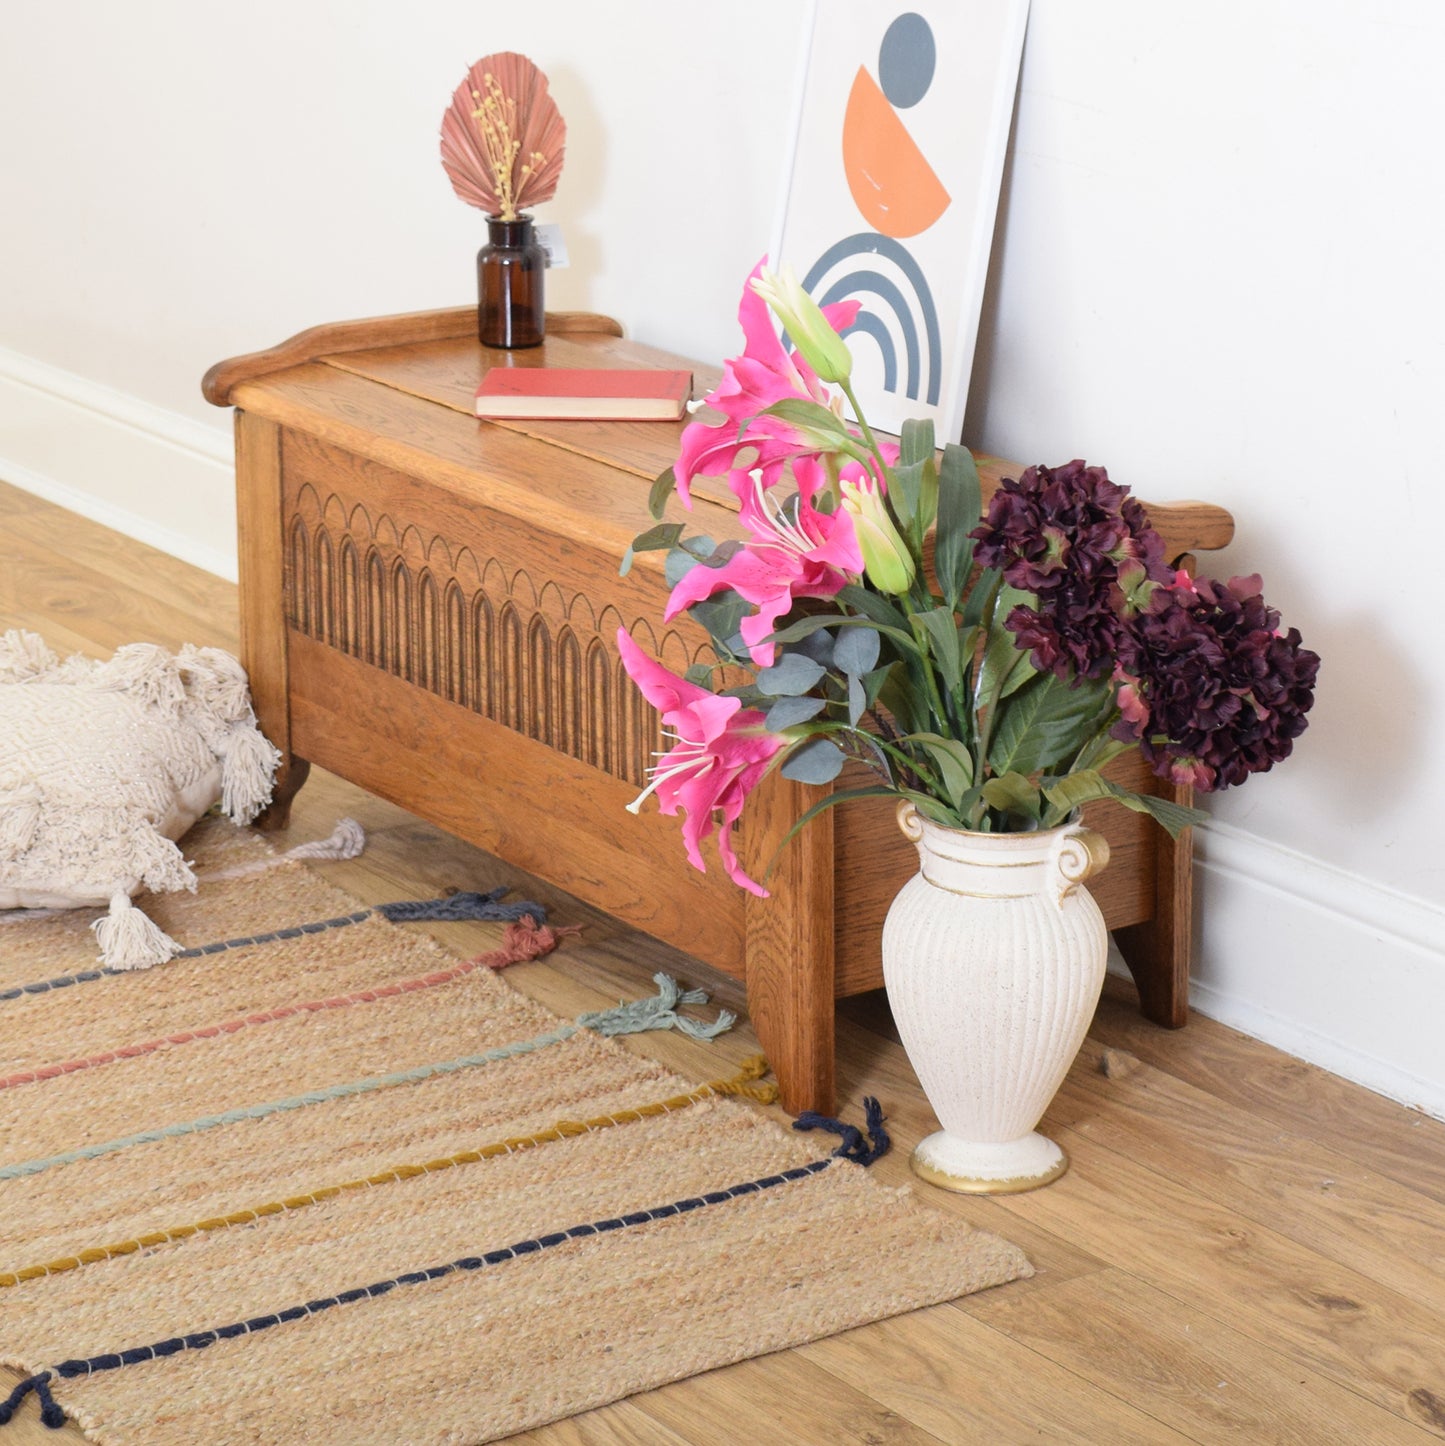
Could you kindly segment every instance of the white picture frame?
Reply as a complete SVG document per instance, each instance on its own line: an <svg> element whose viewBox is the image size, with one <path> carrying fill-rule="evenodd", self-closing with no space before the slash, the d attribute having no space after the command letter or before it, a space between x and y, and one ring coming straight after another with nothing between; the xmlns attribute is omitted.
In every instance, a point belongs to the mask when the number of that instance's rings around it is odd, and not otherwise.
<svg viewBox="0 0 1445 1446"><path fill-rule="evenodd" d="M864 304L848 337L854 360L853 388L872 426L896 434L907 417L932 417L939 442L960 440L1027 20L1029 0L915 0L906 8L864 0L813 0L805 25L791 148L770 256L775 269L788 265L820 303L857 298Z"/></svg>

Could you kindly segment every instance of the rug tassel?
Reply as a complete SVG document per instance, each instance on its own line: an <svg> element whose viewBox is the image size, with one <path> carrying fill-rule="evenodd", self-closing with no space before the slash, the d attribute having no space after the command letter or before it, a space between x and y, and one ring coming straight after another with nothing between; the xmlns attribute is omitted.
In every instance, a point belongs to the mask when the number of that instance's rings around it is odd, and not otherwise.
<svg viewBox="0 0 1445 1446"><path fill-rule="evenodd" d="M892 1141L883 1127L885 1118L878 1100L871 1096L864 1099L865 1123L871 1145L864 1140L863 1131L856 1127L812 1111L804 1111L793 1123L793 1128L802 1131L822 1129L840 1136L843 1142L832 1154L866 1167L888 1152Z"/></svg>
<svg viewBox="0 0 1445 1446"><path fill-rule="evenodd" d="M343 818L336 825L331 835L327 838L298 845L287 851L282 857L288 860L350 860L360 855L365 848L366 838L363 828L355 819Z"/></svg>
<svg viewBox="0 0 1445 1446"><path fill-rule="evenodd" d="M432 900L404 901L376 906L375 912L393 922L450 921L515 921L529 914L540 922L546 922L546 910L538 903L527 901L505 904L498 901L509 891L505 884L487 893L463 891Z"/></svg>
<svg viewBox="0 0 1445 1446"><path fill-rule="evenodd" d="M118 891L111 898L108 914L91 925L101 949L100 960L109 967L120 969L139 969L167 961L183 949L133 904L126 892Z"/></svg>
<svg viewBox="0 0 1445 1446"><path fill-rule="evenodd" d="M676 1014L678 1004L700 1004L708 1002L708 995L701 989L683 991L674 979L664 973L657 973L653 978L659 989L659 994L630 1002L623 1002L609 1010L578 1015L576 1023L609 1037L655 1030L675 1029L695 1039L710 1040L729 1029L736 1020L736 1014L724 1009L712 1023L702 1023Z"/></svg>
<svg viewBox="0 0 1445 1446"><path fill-rule="evenodd" d="M562 938L579 934L583 926L577 925L561 927L539 926L533 915L527 914L508 925L500 948L475 956L471 962L493 970L500 970L516 963L527 962L543 957L554 950Z"/></svg>
<svg viewBox="0 0 1445 1446"><path fill-rule="evenodd" d="M26 1395L34 1390L41 1407L41 1419L44 1425L51 1429L57 1429L65 1424L65 1414L51 1396L48 1384L52 1373L47 1370L27 1378L19 1383L4 1402L0 1402L0 1426L8 1425Z"/></svg>
<svg viewBox="0 0 1445 1446"><path fill-rule="evenodd" d="M719 1094L747 1097L764 1104L776 1104L781 1096L779 1086L774 1082L758 1083L770 1070L765 1056L759 1054L749 1057L742 1062L739 1073L729 1080L711 1082L708 1088Z"/></svg>

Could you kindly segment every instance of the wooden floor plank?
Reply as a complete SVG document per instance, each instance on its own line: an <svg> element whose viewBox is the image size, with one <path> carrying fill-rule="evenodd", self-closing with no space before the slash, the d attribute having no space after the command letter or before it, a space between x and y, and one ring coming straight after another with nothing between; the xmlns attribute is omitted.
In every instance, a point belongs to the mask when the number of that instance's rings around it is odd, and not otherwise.
<svg viewBox="0 0 1445 1446"><path fill-rule="evenodd" d="M1348 1266L1433 1311L1445 1304L1445 1247L1430 1198L1371 1171L1346 1154L1277 1126L1148 1064L1122 1078L1107 1079L1097 1067L1104 1045L1088 1040L1064 1091L1080 1108L1073 1127L1117 1152L1335 1262Z"/></svg>
<svg viewBox="0 0 1445 1446"><path fill-rule="evenodd" d="M1105 1147L1077 1129L1065 1128L1058 1136L1073 1159L1072 1170L1052 1187L1005 1201L1007 1210L1070 1238L1100 1258L1233 1327L1246 1338L1352 1390L1408 1422L1427 1426L1419 1402L1445 1399L1445 1318L1388 1288L1166 1178ZM973 1314L983 1306L966 1298L955 1307Z"/></svg>
<svg viewBox="0 0 1445 1446"><path fill-rule="evenodd" d="M816 1366L796 1350L771 1355L693 1377L632 1399L649 1418L682 1436L693 1446L737 1446L741 1443L826 1443L830 1446L953 1446L953 1438L938 1436L919 1427L887 1405Z"/></svg>
<svg viewBox="0 0 1445 1446"><path fill-rule="evenodd" d="M3 515L12 541L39 555L57 553L113 584L118 589L142 594L173 612L205 623L212 644L235 650L238 633L235 586L224 579L149 548L140 558L132 547L116 545L116 534L108 527L36 498L32 507Z"/></svg>
<svg viewBox="0 0 1445 1446"><path fill-rule="evenodd" d="M650 1417L629 1399L507 1438L508 1446L640 1446L690 1446L689 1438L670 1430L660 1422Z"/></svg>
<svg viewBox="0 0 1445 1446"><path fill-rule="evenodd" d="M95 641L106 653L128 642L145 641L175 649L186 643L235 647L234 635L218 622L169 605L119 585L83 562L66 557L58 550L27 546L17 556L12 553L0 573L0 617L23 612L53 617L65 627Z"/></svg>
<svg viewBox="0 0 1445 1446"><path fill-rule="evenodd" d="M798 1354L860 1390L873 1395L903 1416L948 1442L1012 1442L1038 1439L1081 1446L1151 1446L1192 1440L1125 1400L1127 1394L1105 1390L1042 1352L985 1323L946 1307L936 1307L803 1346ZM1022 1303L1024 1316L1032 1319L1031 1299L1001 1292Z"/></svg>
<svg viewBox="0 0 1445 1446"><path fill-rule="evenodd" d="M1071 1282L1042 1298L1026 1299L995 1291L993 1301L980 1296L968 1314L1023 1346L1045 1354L1101 1390L1120 1397L1133 1397L1147 1412L1193 1440L1212 1443L1235 1442L1253 1446L1343 1441L1424 1446L1428 1433L1361 1398L1351 1390L1282 1358L1275 1352L1123 1271L1108 1269Z"/></svg>
<svg viewBox="0 0 1445 1446"><path fill-rule="evenodd" d="M1278 1127L1324 1143L1363 1164L1445 1205L1445 1121L1434 1119L1278 1050L1266 1048L1249 1037L1196 1013L1190 1027L1179 1032L1160 1029L1142 1018L1134 1007L1132 985L1114 978L1108 980L1091 1032L1100 1042L1123 1049Z"/></svg>

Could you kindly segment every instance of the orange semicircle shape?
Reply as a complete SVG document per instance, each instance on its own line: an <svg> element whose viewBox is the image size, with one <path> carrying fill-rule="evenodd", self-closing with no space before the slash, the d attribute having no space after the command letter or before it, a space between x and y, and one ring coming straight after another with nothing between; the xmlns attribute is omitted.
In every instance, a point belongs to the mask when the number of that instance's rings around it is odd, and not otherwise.
<svg viewBox="0 0 1445 1446"><path fill-rule="evenodd" d="M866 221L878 232L894 238L911 237L929 228L942 214L952 200L885 95L865 67L860 67L848 97L843 128L843 157L846 177L854 201Z"/></svg>

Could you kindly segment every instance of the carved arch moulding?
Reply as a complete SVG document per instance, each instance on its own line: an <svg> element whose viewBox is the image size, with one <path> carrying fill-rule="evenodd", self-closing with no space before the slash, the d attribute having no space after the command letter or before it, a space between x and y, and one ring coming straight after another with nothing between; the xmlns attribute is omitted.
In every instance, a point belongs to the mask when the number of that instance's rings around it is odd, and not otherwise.
<svg viewBox="0 0 1445 1446"><path fill-rule="evenodd" d="M657 634L647 619L625 620L612 603L601 605L547 577L539 584L527 567L512 567L431 534L330 495L323 500L309 483L301 486L286 522L285 594L288 623L307 636L641 788L661 736L658 713L643 699L624 672L613 641L618 627L626 625L643 647L678 674L697 661L712 661L706 645L694 645L673 629Z"/></svg>

